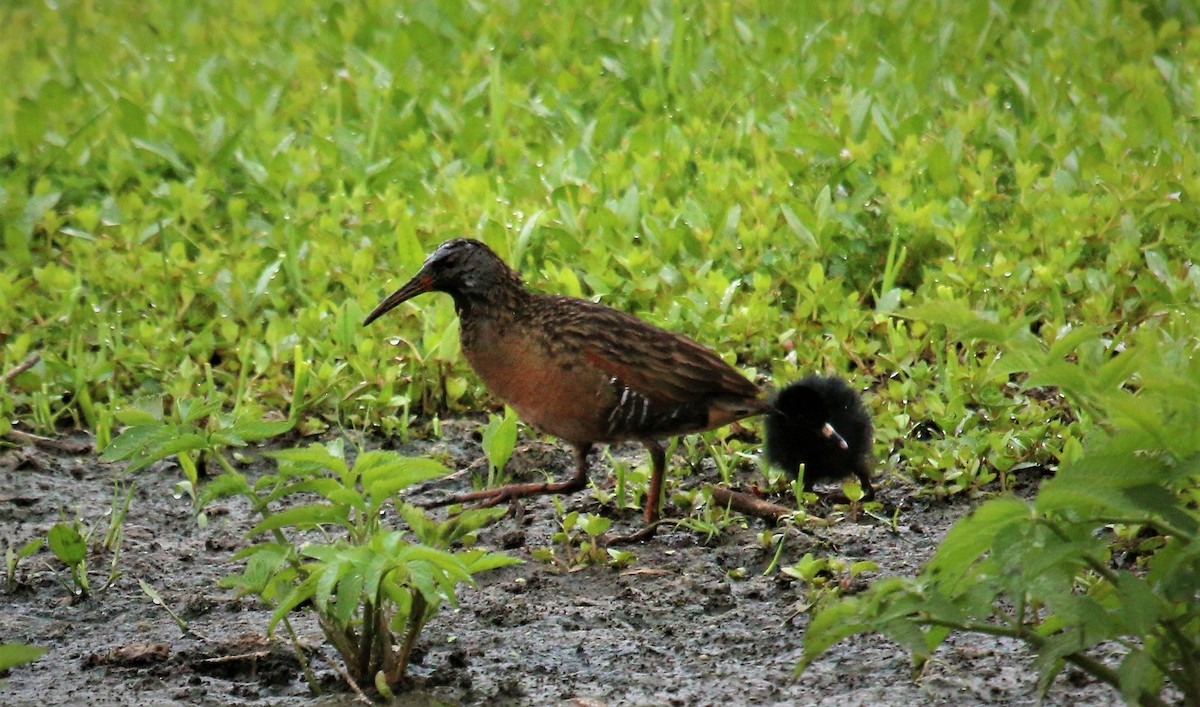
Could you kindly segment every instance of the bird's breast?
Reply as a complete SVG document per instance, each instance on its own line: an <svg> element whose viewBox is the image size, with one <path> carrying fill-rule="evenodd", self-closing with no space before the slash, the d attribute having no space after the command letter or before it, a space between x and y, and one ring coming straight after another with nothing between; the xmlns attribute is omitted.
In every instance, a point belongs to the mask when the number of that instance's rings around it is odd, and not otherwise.
<svg viewBox="0 0 1200 707"><path fill-rule="evenodd" d="M605 440L603 412L608 406L610 393L601 375L585 361L562 351L554 350L536 333L513 325L502 331L485 324L480 329L463 327L463 351L468 361L491 393L512 407L523 421L542 431L573 443L588 443Z"/></svg>

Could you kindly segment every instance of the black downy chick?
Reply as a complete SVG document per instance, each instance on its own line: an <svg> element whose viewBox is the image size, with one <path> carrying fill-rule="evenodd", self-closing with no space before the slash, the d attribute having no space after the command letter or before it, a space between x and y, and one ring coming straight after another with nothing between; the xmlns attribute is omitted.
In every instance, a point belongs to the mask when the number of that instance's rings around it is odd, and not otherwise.
<svg viewBox="0 0 1200 707"><path fill-rule="evenodd" d="M794 477L798 476L800 467L804 464L804 490L810 493L816 483L836 481L851 475L857 477L864 492L864 501L874 498L874 490L870 480L871 454L873 427L870 416L859 394L839 377L812 374L777 391L771 400L774 410L767 415L765 453L769 462ZM832 436L822 432L825 425L831 425L838 434Z"/></svg>

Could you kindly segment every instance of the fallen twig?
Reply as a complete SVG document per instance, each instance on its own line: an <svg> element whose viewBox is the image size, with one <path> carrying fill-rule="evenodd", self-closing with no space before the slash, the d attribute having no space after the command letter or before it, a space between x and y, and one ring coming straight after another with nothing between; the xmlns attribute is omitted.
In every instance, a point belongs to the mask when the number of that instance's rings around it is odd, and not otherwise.
<svg viewBox="0 0 1200 707"><path fill-rule="evenodd" d="M795 510L772 503L750 495L714 485L709 488L714 502L742 513L766 519L772 521L776 521L793 514Z"/></svg>
<svg viewBox="0 0 1200 707"><path fill-rule="evenodd" d="M349 674L347 670L336 661L330 661L340 676L344 679L356 696L356 700L367 705L374 704L363 692L356 682Z"/></svg>
<svg viewBox="0 0 1200 707"><path fill-rule="evenodd" d="M57 439L17 430L11 430L3 436L19 443L33 445L59 452L70 454L84 454L93 450L90 443L64 439Z"/></svg>
<svg viewBox="0 0 1200 707"><path fill-rule="evenodd" d="M215 657L202 659L200 662L213 665L231 662L248 660L255 661L270 656L270 649L262 650L234 655L219 656Z"/></svg>
<svg viewBox="0 0 1200 707"><path fill-rule="evenodd" d="M30 354L19 364L4 374L3 379L6 385L18 376L36 365L40 360L40 354L36 352Z"/></svg>

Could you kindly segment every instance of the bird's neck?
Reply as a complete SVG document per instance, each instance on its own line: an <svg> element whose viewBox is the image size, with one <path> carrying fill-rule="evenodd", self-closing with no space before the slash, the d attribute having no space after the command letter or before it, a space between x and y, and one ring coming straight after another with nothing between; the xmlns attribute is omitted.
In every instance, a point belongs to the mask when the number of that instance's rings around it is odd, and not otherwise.
<svg viewBox="0 0 1200 707"><path fill-rule="evenodd" d="M456 311L465 324L477 319L492 319L501 321L511 318L526 309L532 295L525 288L519 276L515 271L508 270L484 279L470 287L450 292L455 304Z"/></svg>
<svg viewBox="0 0 1200 707"><path fill-rule="evenodd" d="M531 296L514 272L513 277L496 282L489 282L489 287L469 292L451 292L460 321L460 341L465 355L477 372L487 380L486 362L500 351L505 350L505 343L512 337L520 337L525 327L520 325L529 314Z"/></svg>

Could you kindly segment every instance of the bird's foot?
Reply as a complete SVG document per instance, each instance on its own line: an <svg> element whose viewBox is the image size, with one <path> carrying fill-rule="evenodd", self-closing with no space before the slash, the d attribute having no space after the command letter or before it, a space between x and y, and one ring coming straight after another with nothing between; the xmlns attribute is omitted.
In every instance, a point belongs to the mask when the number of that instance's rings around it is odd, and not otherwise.
<svg viewBox="0 0 1200 707"><path fill-rule="evenodd" d="M429 509L455 505L461 505L475 503L477 508L486 508L496 506L503 502L517 497L517 495L509 493L507 486L494 489L490 489L445 497L419 504L420 508Z"/></svg>
<svg viewBox="0 0 1200 707"><path fill-rule="evenodd" d="M571 493L580 490L586 483L586 477L577 476L565 482L512 484L491 489L487 489L451 496L422 504L422 508L431 508L476 503L476 508L485 508L498 505L504 502L537 495Z"/></svg>
<svg viewBox="0 0 1200 707"><path fill-rule="evenodd" d="M875 500L874 493L864 494L861 498L855 499L851 499L844 491L836 490L837 491L820 492L816 492L817 499L820 504L826 507L868 503Z"/></svg>

